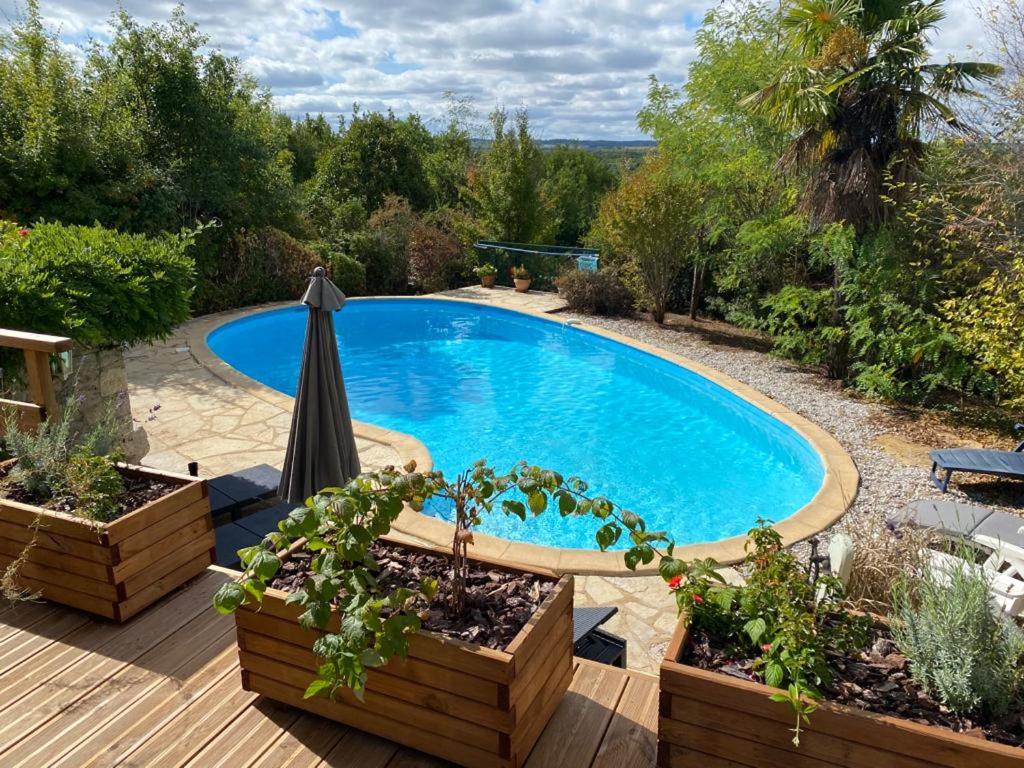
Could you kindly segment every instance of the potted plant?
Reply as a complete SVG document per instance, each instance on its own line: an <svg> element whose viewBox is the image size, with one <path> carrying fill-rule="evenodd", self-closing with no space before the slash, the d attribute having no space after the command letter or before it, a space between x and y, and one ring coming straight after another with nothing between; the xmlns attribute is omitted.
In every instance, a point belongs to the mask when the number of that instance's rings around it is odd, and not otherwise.
<svg viewBox="0 0 1024 768"><path fill-rule="evenodd" d="M800 562L782 547L778 533L763 523L750 532L747 585L737 588L721 584L712 561L670 564L664 572L683 616L660 669L659 766L724 764L765 768L791 768L796 765L822 765L854 768L872 765L927 766L1017 766L1024 758L1019 745L1024 742L1019 694L1019 664L1024 641L1017 627L996 626L983 577L972 598L947 581L940 589L919 584L906 592L911 611L895 623L845 609L840 582L828 575L812 583ZM934 646L946 667L929 681L920 655L912 653L901 634L904 630ZM930 593L946 613L913 626L913 617ZM969 690L973 684L980 690L960 708L942 689ZM981 701L995 689L1004 708L987 712Z"/></svg>
<svg viewBox="0 0 1024 768"><path fill-rule="evenodd" d="M517 265L511 270L516 292L524 293L529 291L532 280L530 272L523 265Z"/></svg>
<svg viewBox="0 0 1024 768"><path fill-rule="evenodd" d="M484 263L474 268L474 272L480 279L482 288L493 288L496 279L497 271L496 267L492 264L488 263Z"/></svg>
<svg viewBox="0 0 1024 768"><path fill-rule="evenodd" d="M567 688L572 676L573 577L470 556L474 527L483 515L496 509L524 520L553 506L563 515L592 515L601 520L598 544L611 547L625 530L631 537L626 563L650 562L663 535L644 532L642 520L601 498L587 498L584 482L522 463L503 475L480 462L450 481L439 472L417 473L414 465L361 475L343 488L326 489L289 515L262 545L239 551L245 572L222 587L214 598L218 611L235 614L244 688L466 766L521 766ZM406 503L417 509L428 503L450 505L455 521L451 550L402 544L386 535Z"/></svg>
<svg viewBox="0 0 1024 768"><path fill-rule="evenodd" d="M33 431L20 433L13 418L6 426L3 444L10 458L0 464L0 564L3 594L10 599L40 597L122 622L205 570L214 561L215 541L205 480L124 464L110 450L106 423L82 436L72 430L74 407L68 407L55 419L42 423Z"/></svg>

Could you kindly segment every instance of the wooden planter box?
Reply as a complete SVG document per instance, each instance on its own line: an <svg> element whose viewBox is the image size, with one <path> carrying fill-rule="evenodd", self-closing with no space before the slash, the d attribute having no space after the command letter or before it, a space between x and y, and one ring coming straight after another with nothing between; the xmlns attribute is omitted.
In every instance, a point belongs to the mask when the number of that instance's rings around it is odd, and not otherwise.
<svg viewBox="0 0 1024 768"><path fill-rule="evenodd" d="M661 665L658 768L913 768L1016 768L1024 767L1024 750L938 728L831 703L821 703L801 732L799 748L791 743L795 717L788 703L772 702L769 697L778 689L677 663L689 635L685 620L678 626Z"/></svg>
<svg viewBox="0 0 1024 768"><path fill-rule="evenodd" d="M214 561L215 540L205 480L125 464L122 471L127 475L142 475L176 483L177 489L110 523L94 523L72 515L0 498L0 570L15 560L35 537L35 541L19 571L19 583L28 590L41 592L46 599L118 621L123 622L206 569ZM30 528L40 518L38 533Z"/></svg>
<svg viewBox="0 0 1024 768"><path fill-rule="evenodd" d="M285 604L286 592L268 588L260 610L248 604L235 613L243 688L470 768L520 768L570 685L572 674L572 631L573 577L566 574L505 651L491 650L421 630L411 637L408 658L393 658L387 665L369 672L364 702L359 702L347 688L339 689L333 700L322 696L303 699L304 690L317 674L312 645L320 633L301 629L296 620L303 608ZM558 578L555 574L539 570L512 567L499 561L471 558L482 564ZM415 550L447 555L442 549L406 547Z"/></svg>

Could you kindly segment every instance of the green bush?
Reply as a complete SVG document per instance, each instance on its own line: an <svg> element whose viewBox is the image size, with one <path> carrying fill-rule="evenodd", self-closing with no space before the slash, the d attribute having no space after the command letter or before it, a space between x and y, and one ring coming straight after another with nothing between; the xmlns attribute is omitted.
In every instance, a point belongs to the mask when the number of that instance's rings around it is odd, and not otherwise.
<svg viewBox="0 0 1024 768"><path fill-rule="evenodd" d="M330 260L332 279L347 296L358 296L366 293L366 269L361 263L352 257L342 253L336 253Z"/></svg>
<svg viewBox="0 0 1024 768"><path fill-rule="evenodd" d="M367 291L373 295L404 294L409 292L409 244L412 231L417 222L417 217L406 200L392 196L386 199L384 205L372 214L365 229L353 236L351 243L351 254L365 266Z"/></svg>
<svg viewBox="0 0 1024 768"><path fill-rule="evenodd" d="M594 272L581 271L573 269L562 274L558 280L558 293L568 303L569 309L583 313L616 316L626 316L632 313L634 299L631 292L613 270L601 270Z"/></svg>
<svg viewBox="0 0 1024 768"><path fill-rule="evenodd" d="M768 312L759 327L772 337L774 351L778 354L806 364L819 365L826 361L828 353L828 342L833 336L844 333L841 329L829 325L833 304L832 293L827 289L816 289L802 286L788 285L762 300L762 308Z"/></svg>
<svg viewBox="0 0 1024 768"><path fill-rule="evenodd" d="M160 339L187 319L194 282L194 263L188 252L194 238L192 233L151 238L139 235L128 235L102 228L40 223L28 229L0 220L0 326L69 336L87 346L108 346Z"/></svg>
<svg viewBox="0 0 1024 768"><path fill-rule="evenodd" d="M202 314L275 301L297 300L304 291L311 273L321 260L317 253L285 233L272 227L255 230L242 230L233 235L223 250L219 259L202 274L195 301L196 314Z"/></svg>
<svg viewBox="0 0 1024 768"><path fill-rule="evenodd" d="M991 605L988 576L978 568L954 567L942 573L926 567L919 578L904 578L894 590L891 620L894 640L902 652L909 658L912 677L943 704L960 715L985 714L995 718L1005 713L1020 691L1021 681L1020 661L1024 648L1024 632L1010 620L994 612ZM974 553L964 546L959 554L972 558Z"/></svg>

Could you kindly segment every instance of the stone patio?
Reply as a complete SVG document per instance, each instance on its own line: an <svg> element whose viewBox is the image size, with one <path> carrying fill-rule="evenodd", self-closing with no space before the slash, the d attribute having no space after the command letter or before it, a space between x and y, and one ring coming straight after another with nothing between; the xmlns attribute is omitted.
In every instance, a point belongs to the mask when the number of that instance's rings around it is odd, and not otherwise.
<svg viewBox="0 0 1024 768"><path fill-rule="evenodd" d="M198 461L202 476L214 476L262 463L281 467L290 424L289 410L225 381L195 358L188 342L200 324L209 325L209 319L200 318L177 328L172 337L161 343L134 347L125 355L133 416L146 431L151 449L141 462L147 465L182 472L190 461ZM627 639L629 668L656 673L676 621L675 606L663 582L658 576L610 577L590 575L576 578L576 603L581 606L618 606L619 612L603 627ZM510 289L470 287L446 292L447 296L491 303L501 307L547 312L556 311L565 305L556 295L536 292L519 294ZM364 438L357 438L361 462L367 470L401 463L401 457L391 446Z"/></svg>

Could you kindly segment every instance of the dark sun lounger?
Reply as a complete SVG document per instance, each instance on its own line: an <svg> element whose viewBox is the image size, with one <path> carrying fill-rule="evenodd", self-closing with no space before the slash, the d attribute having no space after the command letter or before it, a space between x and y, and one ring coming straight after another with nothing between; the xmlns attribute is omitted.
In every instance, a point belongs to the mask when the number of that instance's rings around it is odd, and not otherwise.
<svg viewBox="0 0 1024 768"><path fill-rule="evenodd" d="M930 457L933 462L931 473L932 482L943 492L947 491L950 479L954 471L1014 478L1024 480L1024 440L1012 451L1004 451L985 449L943 449L930 452ZM1024 424L1017 424L1017 430L1024 429ZM939 476L940 471L945 472L944 477Z"/></svg>

